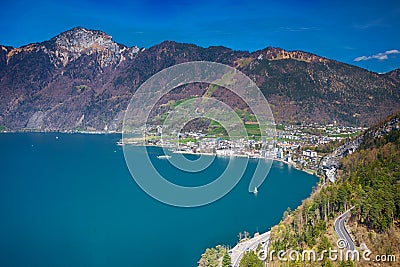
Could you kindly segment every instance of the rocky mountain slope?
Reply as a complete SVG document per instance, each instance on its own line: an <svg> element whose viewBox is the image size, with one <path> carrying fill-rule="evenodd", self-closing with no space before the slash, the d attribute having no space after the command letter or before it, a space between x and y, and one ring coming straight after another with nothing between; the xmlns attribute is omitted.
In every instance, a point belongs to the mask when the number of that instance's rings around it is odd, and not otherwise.
<svg viewBox="0 0 400 267"><path fill-rule="evenodd" d="M349 125L370 125L383 117L400 109L400 82L398 70L382 75L353 66L320 57L306 52L296 51L289 52L279 48L268 48L255 52L234 51L224 47L214 47L204 48L193 45L167 41L146 49L124 46L113 41L112 37L103 32L79 27L60 34L48 41L28 45L18 48L0 46L0 125L11 130L31 129L48 130L115 130L120 129L124 112L133 93L147 78L161 70L174 64L196 60L205 60L223 63L238 68L255 81L269 101L277 122L334 122ZM208 92L206 86L198 84L179 90L168 97L175 100ZM216 90L212 95L222 99L237 108L246 108L225 90Z"/></svg>

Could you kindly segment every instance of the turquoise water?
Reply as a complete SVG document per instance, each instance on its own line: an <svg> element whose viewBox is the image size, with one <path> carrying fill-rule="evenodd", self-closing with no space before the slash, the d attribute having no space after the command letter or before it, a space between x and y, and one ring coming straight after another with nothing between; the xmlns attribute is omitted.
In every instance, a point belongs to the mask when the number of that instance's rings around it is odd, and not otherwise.
<svg viewBox="0 0 400 267"><path fill-rule="evenodd" d="M238 232L246 230L252 234L257 231L266 231L280 220L286 207L295 208L312 190L318 179L281 163L275 161L268 176L256 197L247 190L257 160L251 160L243 178L229 194L216 202L202 207L192 208L181 208L169 206L156 201L141 190L131 177L124 160L122 148L115 145L120 135L97 135L41 133L25 133L21 134L0 134L1 163L0 190L0 266L134 266L145 267L160 266L183 267L195 266L205 248L219 244L236 245ZM184 185L204 184L212 180L212 174L220 172L228 159L216 158L208 171L196 176L176 170L164 160L153 160L172 181ZM160 148L149 147L149 154L154 155L163 154Z"/></svg>

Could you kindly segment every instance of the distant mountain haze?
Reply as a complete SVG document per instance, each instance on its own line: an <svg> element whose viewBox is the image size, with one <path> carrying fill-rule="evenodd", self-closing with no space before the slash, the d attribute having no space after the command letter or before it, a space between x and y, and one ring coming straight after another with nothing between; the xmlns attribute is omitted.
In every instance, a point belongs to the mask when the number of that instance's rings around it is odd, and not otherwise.
<svg viewBox="0 0 400 267"><path fill-rule="evenodd" d="M60 34L48 41L28 45L18 48L0 46L0 125L12 130L34 129L39 130L120 130L125 110L135 90L147 79L161 70L179 63L201 60L223 63L236 68L250 77L260 88L270 104L276 122L308 122L331 123L335 120L338 124L359 126L371 125L386 116L400 110L400 69L384 74L380 74L301 51L286 51L282 49L269 47L255 52L236 51L223 47L213 47L203 48L195 45L166 41L147 49L125 46L114 41L105 32L77 27ZM178 89L163 100L156 112L162 113L167 111L161 104L174 100L207 94L222 100L235 108L246 109L246 105L226 90L222 89L210 92L207 85L198 83Z"/></svg>

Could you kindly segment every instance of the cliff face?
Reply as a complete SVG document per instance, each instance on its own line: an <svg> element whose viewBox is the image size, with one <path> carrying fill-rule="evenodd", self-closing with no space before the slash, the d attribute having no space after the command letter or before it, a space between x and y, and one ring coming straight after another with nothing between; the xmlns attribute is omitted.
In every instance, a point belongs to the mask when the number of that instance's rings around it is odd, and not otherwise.
<svg viewBox="0 0 400 267"><path fill-rule="evenodd" d="M133 93L147 78L165 68L179 63L197 60L205 60L223 63L238 68L255 81L269 101L276 120L295 122L331 122L335 120L341 124L368 125L400 108L400 81L397 70L382 76L353 66L334 61L301 51L288 51L278 48L268 48L252 53L236 51L223 47L202 48L191 44L183 44L167 41L147 49L124 46L113 41L111 37L103 32L77 27L42 43L32 44L18 48L0 46L0 125L15 130L30 128L45 130L83 129L88 130L116 130L120 127L124 111ZM173 99L206 93L204 85L192 85L169 97ZM242 108L241 104L225 91L221 90L213 93L217 97L223 99L233 105Z"/></svg>
<svg viewBox="0 0 400 267"><path fill-rule="evenodd" d="M79 128L92 130L104 128L107 123L115 130L122 117L122 112L126 105L126 101L121 103L113 102L113 96L114 85L110 83L112 78L127 61L131 61L140 50L136 47L129 48L113 41L111 37L100 31L93 31L78 27L59 35L46 42L24 46L20 48L2 47L0 66L1 110L0 124L12 129L32 128L46 130L72 129ZM115 94L119 97L126 93L123 88Z"/></svg>

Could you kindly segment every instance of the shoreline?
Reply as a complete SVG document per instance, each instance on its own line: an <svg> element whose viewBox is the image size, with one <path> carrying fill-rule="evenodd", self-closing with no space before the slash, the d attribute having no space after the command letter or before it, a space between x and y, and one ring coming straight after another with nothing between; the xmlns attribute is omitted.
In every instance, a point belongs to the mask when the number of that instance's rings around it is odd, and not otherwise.
<svg viewBox="0 0 400 267"><path fill-rule="evenodd" d="M220 155L212 153L206 153L198 152L200 153L195 152L183 151L173 151L174 154L181 154L200 155L204 155L222 157L237 157L253 159L260 159L271 160L283 163L296 169L300 171L306 172L306 173L317 177L320 178L318 175L310 170L305 169L301 169L296 166L293 162L291 163L281 159L275 158L254 157L252 157L248 155L239 154L225 155ZM157 146L159 147L163 147L164 146ZM154 145L152 146L156 146L158 145ZM166 148L168 148L169 147L164 147Z"/></svg>
<svg viewBox="0 0 400 267"><path fill-rule="evenodd" d="M315 177L321 178L320 176L310 170L298 168L292 161L292 163L285 161L281 159L275 158L252 157L248 155L239 154L225 155L219 155L215 153L209 153L182 151L172 151L172 153L176 154L180 154L201 155L223 157L236 157L254 159L260 159L271 160L283 163L296 169L297 170L302 171L310 175L317 176ZM39 131L31 130L19 130L11 131L8 130L4 131L0 131L0 134L21 133L50 133L71 134L75 134L98 135L102 135L115 134L122 135L122 131L63 131L51 130L47 131L37 130ZM151 144L147 144L146 146L151 146L169 149L171 147ZM124 144L117 142L117 146L132 145L137 145L139 144L129 143Z"/></svg>
<svg viewBox="0 0 400 267"><path fill-rule="evenodd" d="M272 160L274 160L280 162L281 162L290 166L300 171L306 172L308 174L315 176L319 178L321 178L320 176L310 170L306 169L301 169L297 167L296 167L294 163L290 163L281 159L276 159L278 158Z"/></svg>
<svg viewBox="0 0 400 267"><path fill-rule="evenodd" d="M202 156L200 155L212 156L228 158L235 157L239 158L258 159L270 160L280 162L285 164L296 169L296 170L301 171L313 176L317 177L321 179L320 175L319 175L311 170L298 168L293 162L291 163L281 159L275 158L254 157L252 157L248 155L239 154L225 155L219 155L215 153L194 152L186 151L173 151L169 148L171 147L155 145L149 145L151 146L170 149L169 150L174 154L180 154L197 155ZM126 145L136 145L134 144L123 144Z"/></svg>

